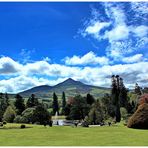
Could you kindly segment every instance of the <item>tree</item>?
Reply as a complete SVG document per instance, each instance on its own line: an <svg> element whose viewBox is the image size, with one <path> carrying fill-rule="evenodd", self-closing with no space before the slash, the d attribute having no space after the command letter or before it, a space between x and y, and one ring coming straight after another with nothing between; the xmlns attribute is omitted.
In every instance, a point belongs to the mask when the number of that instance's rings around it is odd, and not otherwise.
<svg viewBox="0 0 148 148"><path fill-rule="evenodd" d="M16 114L14 110L11 106L8 106L3 116L3 121L5 121L9 123L12 123L14 119Z"/></svg>
<svg viewBox="0 0 148 148"><path fill-rule="evenodd" d="M63 92L62 95L62 114L65 115L66 102L65 92Z"/></svg>
<svg viewBox="0 0 148 148"><path fill-rule="evenodd" d="M19 115L25 110L25 106L24 101L22 97L22 95L21 97L18 93L15 97L16 99L14 103L15 106L17 111L16 110L17 114L18 115Z"/></svg>
<svg viewBox="0 0 148 148"><path fill-rule="evenodd" d="M34 107L38 105L39 104L38 100L33 93L29 99L28 99L26 104L27 108L32 107Z"/></svg>
<svg viewBox="0 0 148 148"><path fill-rule="evenodd" d="M115 106L115 112L116 122L120 122L121 118L120 107L120 103L119 96L120 92L119 81L120 80L118 75L114 76L113 74L112 79L112 84L111 95L113 103Z"/></svg>
<svg viewBox="0 0 148 148"><path fill-rule="evenodd" d="M49 113L44 107L43 105L38 105L37 107L36 105L33 115L33 122L39 122L42 126L44 124L48 124L50 119L51 119L51 117Z"/></svg>
<svg viewBox="0 0 148 148"><path fill-rule="evenodd" d="M80 95L78 95L74 97L74 101L72 105L71 106L69 117L70 119L77 120L84 119L87 114L88 116L89 108L90 110L90 105L87 104L86 98L85 98Z"/></svg>
<svg viewBox="0 0 148 148"><path fill-rule="evenodd" d="M8 106L8 103L6 99L4 94L2 93L0 93L0 121L2 121L3 115Z"/></svg>
<svg viewBox="0 0 148 148"><path fill-rule="evenodd" d="M124 85L123 80L124 79L120 78L119 85L120 93L119 93L120 107L124 107L127 108L128 101L127 98L127 90Z"/></svg>
<svg viewBox="0 0 148 148"><path fill-rule="evenodd" d="M110 95L106 93L107 94L103 94L105 95L101 98L101 103L102 109L104 113L104 118L106 118L107 120L108 116L113 117L115 117L115 105L113 105L111 96Z"/></svg>
<svg viewBox="0 0 148 148"><path fill-rule="evenodd" d="M59 109L58 98L55 92L53 94L53 105L52 103L53 111L54 116L56 113L57 112L59 116Z"/></svg>
<svg viewBox="0 0 148 148"><path fill-rule="evenodd" d="M138 95L142 95L142 90L140 86L139 86L137 82L135 85L135 93Z"/></svg>
<svg viewBox="0 0 148 148"><path fill-rule="evenodd" d="M87 103L88 104L92 105L95 101L94 97L88 93L86 97Z"/></svg>
<svg viewBox="0 0 148 148"><path fill-rule="evenodd" d="M88 116L90 123L90 124L94 124L94 125L102 123L104 119L104 117L101 105L98 99L94 104L93 104Z"/></svg>

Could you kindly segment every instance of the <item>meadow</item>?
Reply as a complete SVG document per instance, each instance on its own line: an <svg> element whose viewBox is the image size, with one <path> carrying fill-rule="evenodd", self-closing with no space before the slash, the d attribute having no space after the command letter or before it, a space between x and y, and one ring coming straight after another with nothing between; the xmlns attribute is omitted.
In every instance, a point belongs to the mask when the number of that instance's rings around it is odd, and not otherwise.
<svg viewBox="0 0 148 148"><path fill-rule="evenodd" d="M110 126L95 127L91 127L87 128L81 127L61 126L46 127L39 125L31 125L27 124L25 125L29 128L21 129L19 128L21 124L6 124L4 128L0 128L0 146L148 146L148 131L146 130L132 129L128 128L122 124L121 123L119 124Z"/></svg>

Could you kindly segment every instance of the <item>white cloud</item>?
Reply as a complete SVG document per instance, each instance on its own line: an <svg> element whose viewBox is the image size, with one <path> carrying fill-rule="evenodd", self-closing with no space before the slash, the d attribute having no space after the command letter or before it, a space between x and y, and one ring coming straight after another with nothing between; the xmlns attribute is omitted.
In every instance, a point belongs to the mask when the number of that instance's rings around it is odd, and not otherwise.
<svg viewBox="0 0 148 148"><path fill-rule="evenodd" d="M110 78L112 74L116 74L120 75L124 79L126 86L128 86L132 87L137 82L142 86L148 86L148 78L147 80L148 74L148 63L147 61L143 62L140 62L142 58L142 54L137 54L137 55L123 59L126 62L131 62L131 63L132 64L125 64L109 65L105 65L101 67L96 66L94 67L89 66L81 67L72 66L74 67L57 64L49 64L48 62L44 61L39 61L22 65L8 57L4 59L3 60L8 62L8 58L10 63L8 64L9 66L12 61L13 65L13 69L20 67L18 70L13 71L9 71L9 74L13 74L17 73L17 78L15 75L12 77L6 77L2 79L4 80L0 80L0 90L3 92L9 92L13 93L18 92L40 85L54 85L63 81L70 77L76 80L79 80L87 84L92 85L108 87L110 87L111 83L111 79ZM97 58L96 55L92 58ZM137 62L136 63L132 63L133 62Z"/></svg>
<svg viewBox="0 0 148 148"><path fill-rule="evenodd" d="M95 52L90 51L90 52L81 57L79 56L74 55L74 56L70 58L68 57L65 58L65 63L68 65L81 65L94 64L107 65L109 63L109 59L103 56L104 57L99 57L95 54L93 53Z"/></svg>
<svg viewBox="0 0 148 148"><path fill-rule="evenodd" d="M94 38L98 40L99 44L103 40L107 40L108 42L108 46L106 49L106 54L110 57L114 59L116 61L122 61L120 57L126 56L130 53L133 53L138 50L142 50L142 49L146 48L148 40L148 33L147 18L148 10L147 8L148 4L143 2L137 2L121 3L105 2L101 4L104 9L105 14L100 10L97 7L92 9L93 15L89 18L88 19L84 25L84 29L81 30L81 34L86 36L83 37L88 37L89 35ZM108 23L107 26L101 25L100 26L99 22ZM107 19L103 16L107 15ZM131 13L132 17L129 14ZM102 32L100 33L101 28Z"/></svg>
<svg viewBox="0 0 148 148"><path fill-rule="evenodd" d="M96 39L97 38L98 38L101 30L104 28L109 26L111 24L108 22L101 22L97 21L95 22L89 26L85 29L85 33L94 35Z"/></svg>
<svg viewBox="0 0 148 148"><path fill-rule="evenodd" d="M127 39L129 35L129 30L127 26L123 25L119 25L117 26L113 29L110 31L106 32L105 37L105 38L109 39L109 42L112 43L112 41L115 41Z"/></svg>
<svg viewBox="0 0 148 148"><path fill-rule="evenodd" d="M22 65L8 57L1 57L0 60L0 74L11 74L16 73L20 71L21 71L22 67Z"/></svg>
<svg viewBox="0 0 148 148"><path fill-rule="evenodd" d="M132 63L142 61L143 57L143 54L138 54L128 57L124 57L122 60L123 62L128 63Z"/></svg>
<svg viewBox="0 0 148 148"><path fill-rule="evenodd" d="M135 35L139 37L143 37L148 36L148 27L143 25L136 27L131 27L131 30L134 34L135 32Z"/></svg>

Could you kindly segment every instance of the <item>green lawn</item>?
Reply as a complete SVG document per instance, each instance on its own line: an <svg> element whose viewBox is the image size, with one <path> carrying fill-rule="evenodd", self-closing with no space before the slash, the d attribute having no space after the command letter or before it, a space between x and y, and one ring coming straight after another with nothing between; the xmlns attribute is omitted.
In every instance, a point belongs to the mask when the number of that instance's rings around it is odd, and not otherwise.
<svg viewBox="0 0 148 148"><path fill-rule="evenodd" d="M13 124L7 124L4 130L0 128L0 146L148 146L148 130L142 130L130 129L121 125L114 126L108 127L109 126L99 127L94 127L88 128L78 127L76 128L68 126L63 126L45 127L38 125L27 125L27 126L32 128L21 129L13 128L14 127L18 127L21 125ZM7 129L10 128L11 126L11 129Z"/></svg>

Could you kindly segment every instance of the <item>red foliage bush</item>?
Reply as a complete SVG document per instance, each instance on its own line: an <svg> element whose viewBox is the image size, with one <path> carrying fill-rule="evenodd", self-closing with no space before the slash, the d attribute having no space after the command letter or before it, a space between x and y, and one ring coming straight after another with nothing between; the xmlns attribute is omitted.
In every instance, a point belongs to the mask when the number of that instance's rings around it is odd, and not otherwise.
<svg viewBox="0 0 148 148"><path fill-rule="evenodd" d="M140 105L139 105L138 109L136 111L129 119L127 125L127 127L131 128L144 129L148 129L148 103L144 103Z"/></svg>
<svg viewBox="0 0 148 148"><path fill-rule="evenodd" d="M144 94L140 96L139 105L146 103L148 103L148 94L144 93L146 94Z"/></svg>

